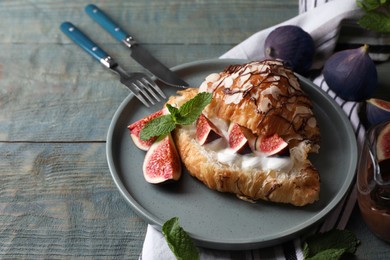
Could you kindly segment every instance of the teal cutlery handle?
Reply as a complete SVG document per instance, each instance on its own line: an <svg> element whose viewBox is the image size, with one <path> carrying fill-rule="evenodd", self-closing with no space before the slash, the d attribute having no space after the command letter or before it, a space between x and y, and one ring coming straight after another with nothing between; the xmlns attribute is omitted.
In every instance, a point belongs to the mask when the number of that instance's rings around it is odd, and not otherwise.
<svg viewBox="0 0 390 260"><path fill-rule="evenodd" d="M60 28L62 32L66 35L78 45L85 50L85 51L104 64L104 60L109 56L105 51L100 48L87 36L76 27L76 26L69 22L65 22L61 24Z"/></svg>
<svg viewBox="0 0 390 260"><path fill-rule="evenodd" d="M90 4L85 7L85 12L96 22L107 31L116 39L119 41L125 41L126 39L129 35L118 26L112 19L96 6L92 4Z"/></svg>

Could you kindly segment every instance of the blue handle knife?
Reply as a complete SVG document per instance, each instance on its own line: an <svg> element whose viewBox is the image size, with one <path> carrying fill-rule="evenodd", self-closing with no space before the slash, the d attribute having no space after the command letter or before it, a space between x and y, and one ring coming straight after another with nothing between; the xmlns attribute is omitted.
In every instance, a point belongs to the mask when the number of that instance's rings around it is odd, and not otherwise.
<svg viewBox="0 0 390 260"><path fill-rule="evenodd" d="M160 80L166 84L174 86L183 88L188 87L188 84L172 71L155 58L146 50L136 42L134 38L117 25L113 20L100 9L96 5L90 4L85 7L85 12L96 22L113 36L117 40L124 43L130 50L130 56L138 62L142 66L148 70Z"/></svg>
<svg viewBox="0 0 390 260"><path fill-rule="evenodd" d="M105 67L118 74L120 78L120 82L129 88L129 89L147 108L149 105L145 99L140 93L139 88L135 87L133 82L133 78L126 73L124 69L117 64L111 56L110 56L102 49L95 43L85 34L74 25L70 22L63 22L60 26L60 30L79 46L92 56L97 60L101 62ZM161 95L165 97L163 93ZM132 75L137 74L136 72ZM160 93L159 90L156 91Z"/></svg>

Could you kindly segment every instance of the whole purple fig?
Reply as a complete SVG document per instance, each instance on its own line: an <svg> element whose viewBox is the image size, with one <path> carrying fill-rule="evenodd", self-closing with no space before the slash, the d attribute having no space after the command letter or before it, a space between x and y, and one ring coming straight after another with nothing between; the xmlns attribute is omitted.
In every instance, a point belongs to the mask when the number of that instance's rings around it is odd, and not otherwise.
<svg viewBox="0 0 390 260"><path fill-rule="evenodd" d="M265 41L264 49L266 58L271 58L280 59L285 62L287 66L291 67L296 73L304 74L310 69L312 64L315 51L315 47L314 42L311 36L301 28L297 26L291 25L287 25L285 26L281 26L272 31L267 37Z"/></svg>
<svg viewBox="0 0 390 260"><path fill-rule="evenodd" d="M374 93L378 86L377 73L376 67L374 63L368 55L368 45L365 45L359 48L340 51L335 53L328 59L324 65L323 72L324 78L330 89L332 89L337 95L345 100L352 101L362 101L367 99Z"/></svg>

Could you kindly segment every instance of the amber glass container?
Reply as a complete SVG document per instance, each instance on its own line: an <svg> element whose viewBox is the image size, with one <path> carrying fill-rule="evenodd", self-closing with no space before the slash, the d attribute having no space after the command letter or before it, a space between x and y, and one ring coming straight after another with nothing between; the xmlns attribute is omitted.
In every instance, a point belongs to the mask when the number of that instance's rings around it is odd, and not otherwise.
<svg viewBox="0 0 390 260"><path fill-rule="evenodd" d="M390 131L388 136L386 135L380 140L378 140L379 135L385 128L390 126L390 121L388 121L372 128L367 131L367 135L359 161L357 176L358 200L359 207L363 218L371 231L380 238L390 243L390 159L378 159L378 147L380 146L389 149L388 153L390 153Z"/></svg>

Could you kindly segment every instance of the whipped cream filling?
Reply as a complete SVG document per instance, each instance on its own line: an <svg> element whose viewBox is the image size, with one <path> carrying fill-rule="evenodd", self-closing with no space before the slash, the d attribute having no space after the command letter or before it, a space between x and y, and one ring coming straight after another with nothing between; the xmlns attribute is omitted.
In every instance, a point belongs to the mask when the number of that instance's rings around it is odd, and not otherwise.
<svg viewBox="0 0 390 260"><path fill-rule="evenodd" d="M207 144L203 145L204 148L212 158L223 164L226 164L232 167L237 167L244 170L256 168L264 171L268 171L273 170L277 171L279 170L288 171L292 168L294 164L294 160L289 156L266 156L262 153L258 153L240 154L235 151L229 147L228 142L228 123L221 119L213 117L210 117L209 120L216 125L216 126L223 134L224 138L220 138L213 141Z"/></svg>

